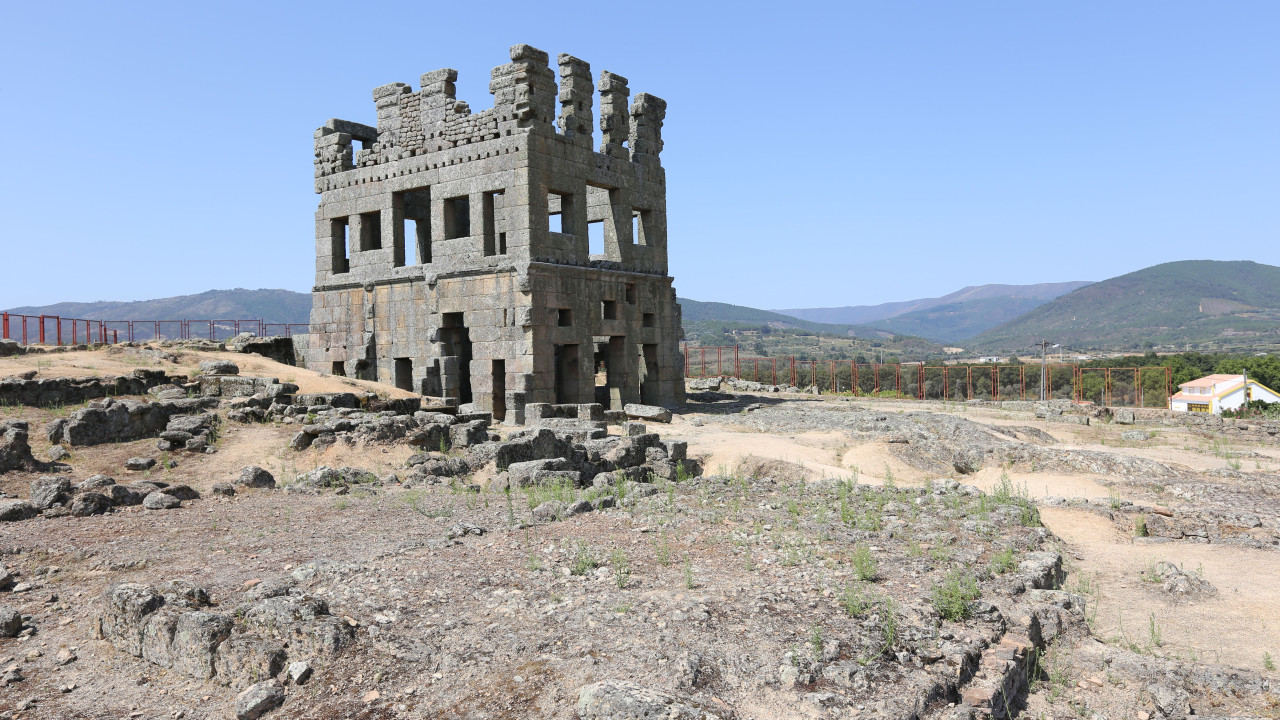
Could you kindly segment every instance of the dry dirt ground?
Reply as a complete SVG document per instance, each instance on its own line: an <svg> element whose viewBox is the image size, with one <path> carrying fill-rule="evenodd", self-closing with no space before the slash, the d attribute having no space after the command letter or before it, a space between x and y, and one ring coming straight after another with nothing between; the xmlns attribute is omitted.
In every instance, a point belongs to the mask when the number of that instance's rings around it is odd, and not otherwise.
<svg viewBox="0 0 1280 720"><path fill-rule="evenodd" d="M404 475L413 447L395 443L295 451L287 448L293 426L224 424L215 454L173 454L176 467L131 474L122 465L137 454L164 459L150 439L71 450L69 475L77 482L100 472L123 482L145 478L190 485L203 496L171 511L119 508L107 514L0 523L0 558L23 591L0 591L0 605L17 608L35 630L0 642L0 674L15 671L24 679L0 687L0 718L232 718L236 690L146 663L95 637L104 594L115 583L189 579L208 589L215 607L232 613L249 586L299 573L297 583L357 627L355 645L318 664L310 682L287 686L288 700L273 716L295 718L575 718L580 687L604 679L628 679L687 699L709 718L897 717L894 700L922 676L932 649L993 632L975 618L938 619L936 588L963 574L979 580L983 600L1017 602L1000 560L1042 548L1063 553L1067 588L1087 599L1082 621L1035 660L1032 684L1008 712L1025 717L1176 717L1150 689L1161 679L1181 685L1196 715L1280 717L1280 703L1270 691L1280 650L1280 550L1273 541L1241 544L1136 537L1119 508L1126 502L1175 508L1195 503L1179 483L1203 487L1208 473L1231 468L1236 476L1212 482L1253 491L1264 528L1276 532L1278 444L1234 445L1190 430L1162 428L1146 442L1124 441L1116 424L1066 425L996 408L808 396L741 397L690 405L667 426L650 426L666 440L685 440L704 468L703 478L662 484L652 497L629 496L616 508L549 522L536 522L530 510L555 490L470 490L464 482L412 487L390 483L319 495L249 488L228 499L209 492L248 464L265 467L282 483L322 464ZM915 427L953 427L1000 440L999 427L1030 444L1067 454L1085 451L1158 463L1174 473L1155 481L1141 474L1073 469L1070 462L1003 462L998 454L963 476L903 450L925 442L896 436ZM41 377L109 375L149 366L192 375L201 359L231 359L247 374L277 377L312 392L366 389L402 397L394 388L311 372L236 353L179 352L178 362L96 351L0 359L0 377L35 369ZM48 457L42 426L78 408L0 407L0 420L27 419L35 456ZM1172 596L1152 575L1160 560L1179 566L1215 588L1193 596ZM803 676L816 662L838 663L852 658L866 667L863 687ZM932 638L903 633L887 652L865 650L868 633L884 638L886 613L897 613L903 628L928 628ZM930 482L950 477L1012 502L1012 513L970 494L930 494ZM1246 677L1249 693L1198 686L1190 675L1203 669ZM0 492L23 499L39 473L0 474ZM917 715L949 718L961 696L943 693ZM935 442L970 443L947 430ZM454 538L461 523L485 530ZM1145 676L1131 669L1142 662L1156 668ZM1022 502L1039 516L1017 515Z"/></svg>

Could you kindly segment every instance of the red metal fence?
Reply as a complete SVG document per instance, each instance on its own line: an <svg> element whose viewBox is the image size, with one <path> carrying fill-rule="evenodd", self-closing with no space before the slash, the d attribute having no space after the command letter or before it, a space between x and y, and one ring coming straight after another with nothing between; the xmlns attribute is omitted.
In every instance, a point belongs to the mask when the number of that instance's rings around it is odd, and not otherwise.
<svg viewBox="0 0 1280 720"><path fill-rule="evenodd" d="M858 396L886 396L926 400L1039 400L1043 383L1046 397L1110 406L1166 407L1173 391L1171 367L1091 368L1072 364L982 365L867 364L841 360L799 360L794 357L742 357L737 346L693 347L683 346L686 377L730 377L772 385L815 386L821 391Z"/></svg>
<svg viewBox="0 0 1280 720"><path fill-rule="evenodd" d="M268 323L260 319L242 320L95 320L66 318L50 315L38 316L0 313L0 338L15 340L24 345L35 344L56 346L131 341L139 341L206 338L216 342L250 330L259 336L281 335L289 337L296 332L307 332L308 324Z"/></svg>

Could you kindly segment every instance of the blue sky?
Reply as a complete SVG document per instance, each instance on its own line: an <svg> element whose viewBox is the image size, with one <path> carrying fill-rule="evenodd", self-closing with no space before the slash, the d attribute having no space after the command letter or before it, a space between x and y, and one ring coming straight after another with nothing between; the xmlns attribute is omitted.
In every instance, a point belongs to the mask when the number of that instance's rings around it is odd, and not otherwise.
<svg viewBox="0 0 1280 720"><path fill-rule="evenodd" d="M632 92L651 92L669 101L663 161L668 171L670 262L680 296L770 308L865 304L944 294L966 285L1099 279L1178 259L1249 259L1280 266L1280 2L855 2L835 4L481 3L482 17L458 3L226 3L7 3L0 15L7 36L0 48L0 132L7 139L0 182L0 307L68 301L146 299L228 287L309 289L314 273L312 131L331 116L373 124L371 88L445 66L459 69L458 94L475 109L489 107L488 72L520 41L628 76Z"/></svg>

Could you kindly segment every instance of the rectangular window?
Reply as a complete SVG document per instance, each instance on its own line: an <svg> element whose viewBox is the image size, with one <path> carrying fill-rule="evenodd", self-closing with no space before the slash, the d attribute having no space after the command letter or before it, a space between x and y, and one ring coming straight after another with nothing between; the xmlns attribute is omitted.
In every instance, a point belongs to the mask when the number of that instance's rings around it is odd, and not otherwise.
<svg viewBox="0 0 1280 720"><path fill-rule="evenodd" d="M483 213L483 255L490 256L497 254L505 254L505 248L500 248L500 245L505 245L505 233L500 243L498 236L497 227L497 211L501 206L505 195L502 191L482 193Z"/></svg>
<svg viewBox="0 0 1280 720"><path fill-rule="evenodd" d="M561 327L572 327L572 309L562 308L558 310L557 324Z"/></svg>
<svg viewBox="0 0 1280 720"><path fill-rule="evenodd" d="M469 237L471 235L469 197L465 195L444 200L444 209L445 239L453 239Z"/></svg>
<svg viewBox="0 0 1280 720"><path fill-rule="evenodd" d="M349 245L349 226L347 217L330 220L331 256L331 272L335 274L345 273L349 271L348 249Z"/></svg>
<svg viewBox="0 0 1280 720"><path fill-rule="evenodd" d="M505 232L500 232L498 235L498 255L507 255L507 237Z"/></svg>
<svg viewBox="0 0 1280 720"><path fill-rule="evenodd" d="M656 327L656 318L655 313L642 313L642 326L648 328Z"/></svg>
<svg viewBox="0 0 1280 720"><path fill-rule="evenodd" d="M393 266L397 267L427 263L430 263L430 196L428 188L403 192L393 194L393 215L399 218L401 225L394 237L393 258Z"/></svg>
<svg viewBox="0 0 1280 720"><path fill-rule="evenodd" d="M548 231L566 234L575 234L574 221L574 195L565 193L548 192L547 200L548 214Z"/></svg>
<svg viewBox="0 0 1280 720"><path fill-rule="evenodd" d="M605 229L603 221L588 222L588 237L589 255L603 256L605 252Z"/></svg>
<svg viewBox="0 0 1280 720"><path fill-rule="evenodd" d="M333 361L331 365L331 374L335 376L345 376L345 365L343 361Z"/></svg>
<svg viewBox="0 0 1280 720"><path fill-rule="evenodd" d="M602 303L602 318L606 320L614 320L617 316L617 303L613 300L604 300Z"/></svg>
<svg viewBox="0 0 1280 720"><path fill-rule="evenodd" d="M644 244L641 240L641 211L637 210L633 210L632 217L632 225L631 240L632 244Z"/></svg>
<svg viewBox="0 0 1280 720"><path fill-rule="evenodd" d="M628 304L635 304L636 300L636 287L634 283L627 283L625 286L625 299Z"/></svg>
<svg viewBox="0 0 1280 720"><path fill-rule="evenodd" d="M381 211L362 213L360 217L360 251L381 249Z"/></svg>

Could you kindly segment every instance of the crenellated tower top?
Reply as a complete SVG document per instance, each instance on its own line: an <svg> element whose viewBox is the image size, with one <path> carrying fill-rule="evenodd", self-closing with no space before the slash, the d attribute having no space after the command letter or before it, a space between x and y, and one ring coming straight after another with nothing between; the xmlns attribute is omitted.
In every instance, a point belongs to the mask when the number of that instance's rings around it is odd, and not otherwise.
<svg viewBox="0 0 1280 720"><path fill-rule="evenodd" d="M510 62L492 69L489 89L494 98L494 107L476 112L456 97L457 70L446 68L422 74L417 92L407 83L395 82L375 88L372 94L376 110L376 127L343 120L330 120L315 132L315 172L317 193L333 187L332 179L345 172L531 132L555 136L572 145L592 148L594 91L601 93L599 124L602 135L598 153L649 168L660 168L661 132L667 103L648 93L637 94L629 107L628 79L605 70L593 84L590 64L569 54L560 54L557 59L559 83L547 52L523 43L510 47Z"/></svg>

